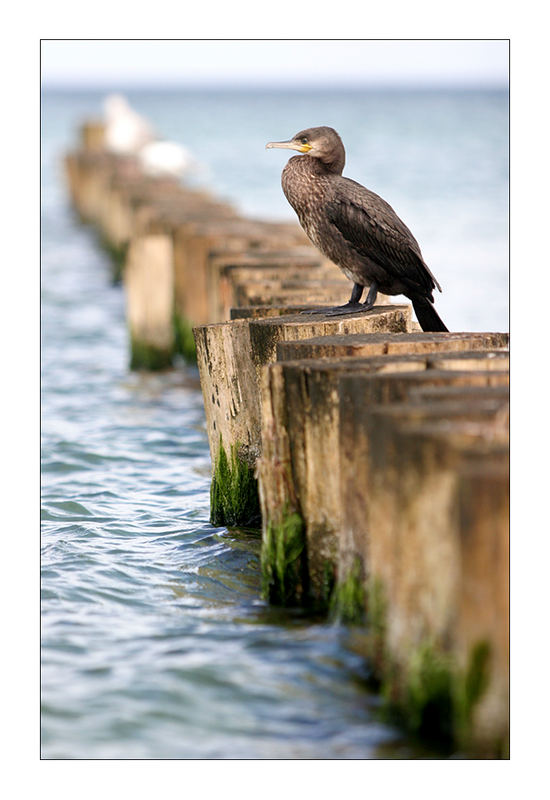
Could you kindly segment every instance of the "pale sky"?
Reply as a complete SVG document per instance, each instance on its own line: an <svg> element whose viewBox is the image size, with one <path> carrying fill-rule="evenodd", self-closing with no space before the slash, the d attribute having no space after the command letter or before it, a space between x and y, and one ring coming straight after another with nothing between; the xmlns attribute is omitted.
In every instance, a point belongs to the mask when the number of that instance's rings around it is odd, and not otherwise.
<svg viewBox="0 0 550 800"><path fill-rule="evenodd" d="M151 40L43 40L41 52L42 80L44 85L90 86L171 85L205 86L258 85L306 86L311 85L421 85L508 86L508 41L502 40Z"/></svg>

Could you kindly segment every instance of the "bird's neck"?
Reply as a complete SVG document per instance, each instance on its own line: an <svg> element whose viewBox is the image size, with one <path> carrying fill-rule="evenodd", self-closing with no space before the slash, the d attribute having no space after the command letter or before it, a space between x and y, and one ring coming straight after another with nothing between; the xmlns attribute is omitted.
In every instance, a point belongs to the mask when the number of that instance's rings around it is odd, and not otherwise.
<svg viewBox="0 0 550 800"><path fill-rule="evenodd" d="M334 153L324 159L307 155L303 156L304 159L311 172L317 174L328 174L341 175L345 164L345 153Z"/></svg>

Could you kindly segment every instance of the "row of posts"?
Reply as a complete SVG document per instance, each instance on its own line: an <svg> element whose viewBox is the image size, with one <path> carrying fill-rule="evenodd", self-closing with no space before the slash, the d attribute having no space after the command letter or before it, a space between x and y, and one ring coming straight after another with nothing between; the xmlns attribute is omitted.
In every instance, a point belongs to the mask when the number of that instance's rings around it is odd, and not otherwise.
<svg viewBox="0 0 550 800"><path fill-rule="evenodd" d="M114 278L124 280L132 368L161 370L175 365L179 355L198 363L212 463L211 518L213 525L262 529L262 590L267 601L284 606L302 606L351 625L357 647L368 659L388 708L412 731L476 754L502 756L508 753L509 675L509 369L508 334L496 332L422 333L412 318L410 304L392 304L385 297L371 312L343 317L300 315L308 307L347 301L350 283L308 243L298 225L246 219L225 201L172 179L143 175L135 159L105 152L99 123L87 123L82 127L80 146L64 158L73 205L82 219L93 224L113 258Z"/></svg>

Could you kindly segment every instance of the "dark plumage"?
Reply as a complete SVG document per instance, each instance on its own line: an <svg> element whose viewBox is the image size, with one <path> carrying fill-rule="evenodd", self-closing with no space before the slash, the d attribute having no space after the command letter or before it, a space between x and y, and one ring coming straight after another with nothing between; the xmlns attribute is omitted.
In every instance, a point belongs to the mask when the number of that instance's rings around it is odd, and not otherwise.
<svg viewBox="0 0 550 800"><path fill-rule="evenodd" d="M419 245L410 231L387 202L357 182L342 176L345 159L344 146L337 132L329 127L316 127L299 132L289 141L268 143L266 147L294 149L304 154L290 158L282 173L282 187L285 195L297 214L301 225L315 246L344 272L354 285L350 300L345 306L318 311L335 315L369 310L374 306L378 291L390 295L403 294L411 300L420 325L424 331L447 331L433 305L433 288L442 289L423 260ZM369 287L366 303L359 303L365 287Z"/></svg>

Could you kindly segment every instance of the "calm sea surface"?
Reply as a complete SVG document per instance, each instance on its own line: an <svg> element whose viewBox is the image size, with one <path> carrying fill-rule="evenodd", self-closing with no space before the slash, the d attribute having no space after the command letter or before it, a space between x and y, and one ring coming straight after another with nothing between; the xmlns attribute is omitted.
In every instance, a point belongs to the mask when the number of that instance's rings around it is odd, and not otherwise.
<svg viewBox="0 0 550 800"><path fill-rule="evenodd" d="M101 111L102 92L43 93L42 106L42 755L47 758L366 758L420 754L398 731L376 720L377 698L366 690L367 668L349 646L345 629L268 609L259 597L259 541L256 535L214 528L208 523L210 464L197 371L183 366L169 374L152 376L129 373L123 290L110 284L110 266L92 231L77 224L67 203L60 158L73 143L78 122ZM132 106L152 120L161 136L185 143L201 166L194 179L234 202L245 215L292 220L278 181L286 155L263 149L267 140L288 138L302 127L327 123L340 131L348 152L347 174L386 197L411 228L445 292L436 298L439 311L452 330L508 330L507 214L507 95L499 92L316 93L260 92L126 92Z"/></svg>

